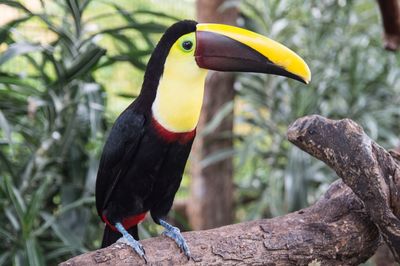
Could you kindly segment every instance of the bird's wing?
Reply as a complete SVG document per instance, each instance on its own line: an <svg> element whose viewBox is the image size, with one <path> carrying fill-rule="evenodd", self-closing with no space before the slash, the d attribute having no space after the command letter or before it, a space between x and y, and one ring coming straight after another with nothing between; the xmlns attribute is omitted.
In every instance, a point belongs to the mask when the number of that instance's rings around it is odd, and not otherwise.
<svg viewBox="0 0 400 266"><path fill-rule="evenodd" d="M158 183L155 187L153 193L160 196L156 204L152 206L151 210L151 214L155 222L159 222L159 218L165 218L170 210L172 206L176 193L180 186L181 181L185 166L192 146L193 140L192 140L185 144L178 144L169 146L168 154L164 162L162 170L160 174L161 176Z"/></svg>
<svg viewBox="0 0 400 266"><path fill-rule="evenodd" d="M136 113L131 109L126 109L119 117L116 121L105 144L101 158L96 183L96 206L99 216L101 216L110 196L121 176L123 176L127 170L125 166L130 164L124 163L132 159L136 152L143 135L145 119L144 115Z"/></svg>

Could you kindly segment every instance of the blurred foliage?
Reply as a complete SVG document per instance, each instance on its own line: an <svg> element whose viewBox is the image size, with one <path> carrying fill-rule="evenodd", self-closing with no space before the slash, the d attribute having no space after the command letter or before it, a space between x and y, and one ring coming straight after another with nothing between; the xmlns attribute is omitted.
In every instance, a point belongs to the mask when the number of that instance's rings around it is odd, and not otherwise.
<svg viewBox="0 0 400 266"><path fill-rule="evenodd" d="M176 19L162 13L141 9L129 11L112 2L93 3L89 0L40 1L34 9L20 1L0 0L1 8L18 11L19 16L8 22L0 28L0 43L2 51L0 58L0 201L0 265L53 265L69 257L99 246L102 233L102 226L95 212L93 194L99 155L107 128L104 118L105 95L103 85L96 80L96 73L120 62L125 62L142 71L149 55L154 47L153 35L163 33L166 27L154 20L171 23ZM98 10L100 4L108 13L94 14L88 10L94 6ZM42 39L36 40L34 32L26 32L26 25L41 33ZM96 23L105 17L114 20L112 24ZM112 52L106 53L105 49L110 47Z"/></svg>
<svg viewBox="0 0 400 266"><path fill-rule="evenodd" d="M143 68L158 36L177 17L165 14L166 5L182 5L184 11L177 16L187 14L187 5L193 5L193 1L138 1L42 0L32 9L31 1L0 0L0 10L7 5L20 14L0 28L0 211L0 264L28 265L55 264L71 256L99 246L103 227L95 212L93 193L99 155L109 126L116 116L126 105L112 95L117 94L131 101L140 86ZM202 162L203 166L231 156L235 158L235 181L237 188L237 219L242 220L280 215L313 203L335 177L334 173L289 143L285 137L287 126L300 116L316 113L336 119L348 117L360 123L371 137L388 149L398 143L400 90L398 56L382 50L381 27L375 1L293 0L244 0L240 1L228 1L225 7L238 6L242 12L241 25L286 44L304 58L311 68L314 78L309 86L280 77L252 74L240 74L236 83L237 101L224 106L202 134L210 134L224 117L233 109L236 115L235 126L235 150L224 150L212 155ZM140 228L140 233L145 236L156 229L152 223ZM111 102L108 117L105 111L106 99Z"/></svg>
<svg viewBox="0 0 400 266"><path fill-rule="evenodd" d="M334 172L315 159L301 151L286 140L286 131L289 124L299 117L311 114L318 114L335 119L350 118L361 124L368 135L387 148L392 148L398 144L400 108L400 72L398 55L383 50L381 39L382 30L377 7L375 1L350 1L316 0L310 1L288 0L275 0L267 1L247 0L240 6L243 16L241 21L245 26L284 44L303 57L310 67L313 74L311 84L307 85L281 77L262 75L240 75L236 86L238 97L236 112L236 151L235 155L238 208L237 214L239 220L276 216L305 207L314 202L336 177Z"/></svg>

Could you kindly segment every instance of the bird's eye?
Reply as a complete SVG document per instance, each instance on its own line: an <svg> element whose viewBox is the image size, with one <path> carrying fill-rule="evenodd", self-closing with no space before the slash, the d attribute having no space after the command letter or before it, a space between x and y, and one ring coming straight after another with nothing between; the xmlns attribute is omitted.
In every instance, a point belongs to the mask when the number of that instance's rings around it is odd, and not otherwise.
<svg viewBox="0 0 400 266"><path fill-rule="evenodd" d="M191 51L193 47L193 45L192 41L187 41L189 40L182 42L182 48L186 51Z"/></svg>

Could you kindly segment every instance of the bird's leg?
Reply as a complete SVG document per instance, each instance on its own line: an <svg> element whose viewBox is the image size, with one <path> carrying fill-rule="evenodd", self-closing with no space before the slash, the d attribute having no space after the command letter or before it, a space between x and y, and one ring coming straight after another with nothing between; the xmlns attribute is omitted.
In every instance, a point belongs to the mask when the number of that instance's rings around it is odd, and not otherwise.
<svg viewBox="0 0 400 266"><path fill-rule="evenodd" d="M126 244L133 248L138 255L144 259L147 264L147 259L145 255L145 251L142 245L138 241L133 238L123 226L121 223L117 223L116 222L115 227L123 236L116 242L121 242Z"/></svg>
<svg viewBox="0 0 400 266"><path fill-rule="evenodd" d="M161 219L159 219L159 221L160 225L164 227L165 229L163 233L162 234L167 236L174 240L178 246L184 253L187 257L189 260L191 257L191 256L189 248L179 229L169 224L165 221Z"/></svg>

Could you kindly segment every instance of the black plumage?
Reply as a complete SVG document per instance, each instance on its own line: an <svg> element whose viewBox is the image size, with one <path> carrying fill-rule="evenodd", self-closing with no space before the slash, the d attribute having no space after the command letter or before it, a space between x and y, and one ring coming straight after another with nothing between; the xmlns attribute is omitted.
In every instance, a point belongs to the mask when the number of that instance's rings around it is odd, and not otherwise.
<svg viewBox="0 0 400 266"><path fill-rule="evenodd" d="M308 83L312 77L307 64L295 53L282 45L255 33L232 26L217 24L198 24L193 21L180 21L168 28L156 47L148 63L140 95L119 117L115 123L104 147L97 178L96 189L96 205L99 215L107 225L104 232L103 247L114 243L119 237L135 250L137 254L146 260L143 246L137 241L138 237L137 224L144 219L145 214L149 211L154 221L165 229L164 235L173 239L186 256L190 258L190 250L179 229L167 223L165 219L172 205L175 194L180 184L183 172L195 135L195 129L189 132L177 133L195 128L198 121L207 70L256 72L282 75ZM168 69L164 72L166 61ZM155 116L151 113L154 107ZM171 128L175 133L165 128ZM163 78L159 89L161 77Z"/></svg>
<svg viewBox="0 0 400 266"><path fill-rule="evenodd" d="M106 225L102 247L108 246L113 243L122 235L111 227L117 222L123 223L124 219L142 214L150 211L152 218L156 223L167 215L172 205L175 194L180 184L184 168L195 136L195 132L181 133L175 134L164 130L152 117L151 107L156 95L158 84L163 71L165 61L171 47L180 36L195 31L197 22L192 21L181 21L170 27L163 36L156 47L148 63L140 95L117 119L111 131L103 150L96 182L96 205L99 216L111 226ZM138 239L137 226L133 224L132 228L126 228L133 237Z"/></svg>

